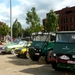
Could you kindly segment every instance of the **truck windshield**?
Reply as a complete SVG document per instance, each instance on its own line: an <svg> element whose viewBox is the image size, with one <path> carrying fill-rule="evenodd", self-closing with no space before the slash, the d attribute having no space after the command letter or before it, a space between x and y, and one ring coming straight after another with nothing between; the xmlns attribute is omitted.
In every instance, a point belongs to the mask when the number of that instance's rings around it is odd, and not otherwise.
<svg viewBox="0 0 75 75"><path fill-rule="evenodd" d="M69 34L63 33L65 34L59 33L61 34L57 34L56 37L56 42L64 42L75 43L75 34L71 34L73 33Z"/></svg>
<svg viewBox="0 0 75 75"><path fill-rule="evenodd" d="M35 35L34 41L45 41L45 40L47 36L45 35L37 35L36 37Z"/></svg>
<svg viewBox="0 0 75 75"><path fill-rule="evenodd" d="M44 40L49 41L55 41L55 34L47 34L49 33L45 34L46 33L42 34L38 34L33 36L33 40L36 41L46 41Z"/></svg>

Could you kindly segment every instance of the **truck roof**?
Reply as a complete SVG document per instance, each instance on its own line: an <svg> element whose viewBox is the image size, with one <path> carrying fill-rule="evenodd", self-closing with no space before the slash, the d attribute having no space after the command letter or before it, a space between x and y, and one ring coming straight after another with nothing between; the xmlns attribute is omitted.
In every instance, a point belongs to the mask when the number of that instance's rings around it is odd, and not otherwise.
<svg viewBox="0 0 75 75"><path fill-rule="evenodd" d="M44 32L46 33L38 32L34 32L36 33L32 33L32 35L39 35L43 34L46 35L51 34L55 35L55 32Z"/></svg>
<svg viewBox="0 0 75 75"><path fill-rule="evenodd" d="M75 31L56 31L56 35L58 33L69 33L67 34L71 33L75 33Z"/></svg>

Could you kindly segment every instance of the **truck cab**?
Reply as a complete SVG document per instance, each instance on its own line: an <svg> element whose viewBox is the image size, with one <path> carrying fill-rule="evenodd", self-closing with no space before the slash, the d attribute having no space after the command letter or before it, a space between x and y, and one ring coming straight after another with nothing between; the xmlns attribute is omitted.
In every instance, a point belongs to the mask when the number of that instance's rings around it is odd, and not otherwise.
<svg viewBox="0 0 75 75"><path fill-rule="evenodd" d="M53 51L51 56L50 61L52 65L53 69L57 70L61 68L63 68L64 70L64 68L72 70L75 69L75 31L60 31L56 32L56 37L55 44L53 48Z"/></svg>
<svg viewBox="0 0 75 75"><path fill-rule="evenodd" d="M40 32L31 36L35 38L34 39L30 47L29 48L29 53L31 60L35 61L39 61L39 59L41 56L45 56L45 59L48 64L49 62L48 57L49 53L51 53L53 49L54 46L55 34L54 32L46 33L42 33Z"/></svg>

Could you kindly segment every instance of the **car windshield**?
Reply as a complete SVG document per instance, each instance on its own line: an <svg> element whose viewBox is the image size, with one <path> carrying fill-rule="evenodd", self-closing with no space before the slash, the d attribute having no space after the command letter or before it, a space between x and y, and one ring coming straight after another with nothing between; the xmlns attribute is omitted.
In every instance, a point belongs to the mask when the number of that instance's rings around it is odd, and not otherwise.
<svg viewBox="0 0 75 75"><path fill-rule="evenodd" d="M17 44L22 45L27 44L27 41L21 41Z"/></svg>
<svg viewBox="0 0 75 75"><path fill-rule="evenodd" d="M11 43L17 43L18 44L21 40L20 39L17 39Z"/></svg>
<svg viewBox="0 0 75 75"><path fill-rule="evenodd" d="M59 33L61 34L57 34L56 37L56 42L64 42L75 43L75 34L71 34L73 33L69 34L65 33L66 34Z"/></svg>

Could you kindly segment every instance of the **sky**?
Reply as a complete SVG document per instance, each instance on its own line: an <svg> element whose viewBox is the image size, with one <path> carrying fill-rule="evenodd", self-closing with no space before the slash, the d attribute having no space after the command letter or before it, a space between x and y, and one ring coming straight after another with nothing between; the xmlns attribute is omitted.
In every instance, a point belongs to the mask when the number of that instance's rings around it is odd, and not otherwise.
<svg viewBox="0 0 75 75"><path fill-rule="evenodd" d="M21 24L23 29L27 28L29 26L26 22L26 15L28 11L31 11L31 8L34 7L36 8L36 12L40 19L42 20L40 21L42 25L42 21L45 17L46 19L46 13L48 13L51 9L55 11L60 10L66 7L70 7L75 6L75 1L73 0L11 0L12 4L12 25L17 18L18 20ZM0 21L6 23L10 28L10 0L0 0Z"/></svg>

